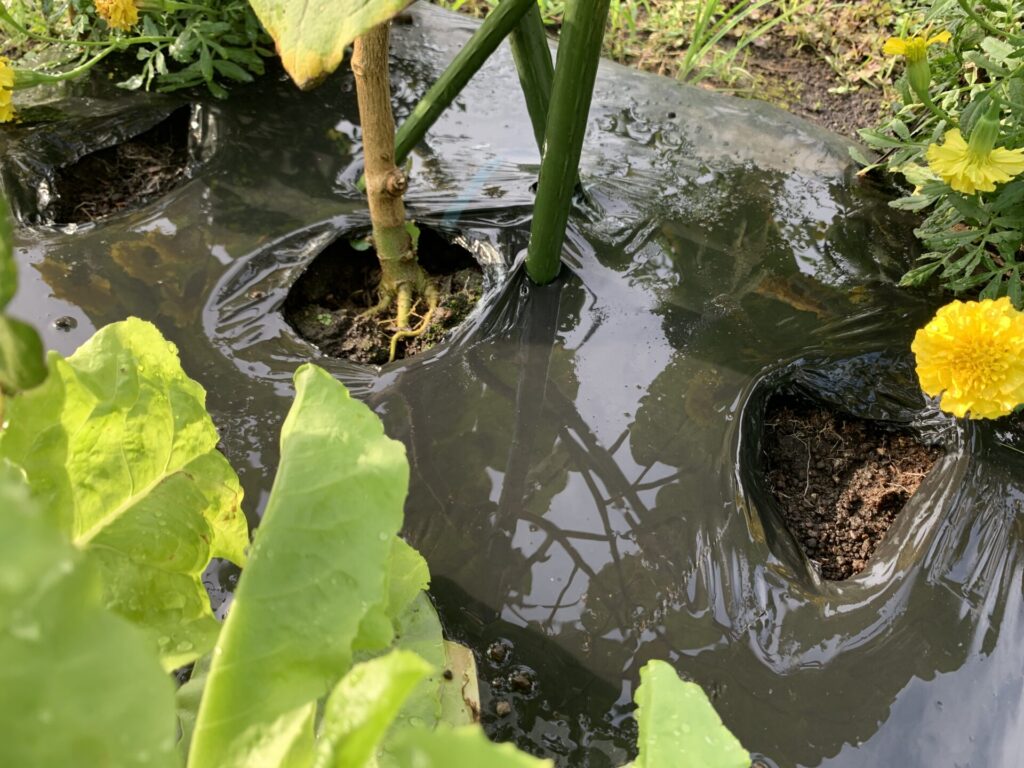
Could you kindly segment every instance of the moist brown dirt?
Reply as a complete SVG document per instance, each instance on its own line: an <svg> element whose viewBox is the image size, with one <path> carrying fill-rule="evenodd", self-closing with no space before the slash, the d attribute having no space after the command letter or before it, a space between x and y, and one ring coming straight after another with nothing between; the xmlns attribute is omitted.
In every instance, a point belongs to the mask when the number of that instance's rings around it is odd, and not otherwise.
<svg viewBox="0 0 1024 768"><path fill-rule="evenodd" d="M295 283L284 305L284 316L298 334L328 355L360 363L382 365L388 362L392 337L396 330L388 319L388 313L371 318L365 314L376 302L380 271L375 252L371 249L357 250L353 243L360 243L361 234L350 238L340 238L322 252ZM467 251L448 242L437 233L423 229L419 243L419 261L434 280L440 291L439 305L428 328L420 337L400 341L395 359L402 359L426 351L445 339L473 310L483 293L483 276L478 264ZM417 322L425 309L421 302L414 310L413 323Z"/></svg>
<svg viewBox="0 0 1024 768"><path fill-rule="evenodd" d="M764 448L766 454L768 486L777 500L784 519L808 558L826 580L847 579L863 570L880 541L941 454L940 448L922 445L909 433L884 429L872 422L839 415L815 405L786 398L777 398L768 403Z"/></svg>
<svg viewBox="0 0 1024 768"><path fill-rule="evenodd" d="M760 96L790 112L852 139L859 139L858 129L874 127L883 116L885 105L882 89L864 85L848 90L850 84L836 73L816 54L806 49L794 50L783 45L774 43L767 47L754 50L747 61L747 69L765 84Z"/></svg>
<svg viewBox="0 0 1024 768"><path fill-rule="evenodd" d="M57 224L92 222L129 208L136 207L167 192L187 178L189 108L183 106L155 127L120 144L88 154L75 163L58 169L55 181L56 200L53 213Z"/></svg>

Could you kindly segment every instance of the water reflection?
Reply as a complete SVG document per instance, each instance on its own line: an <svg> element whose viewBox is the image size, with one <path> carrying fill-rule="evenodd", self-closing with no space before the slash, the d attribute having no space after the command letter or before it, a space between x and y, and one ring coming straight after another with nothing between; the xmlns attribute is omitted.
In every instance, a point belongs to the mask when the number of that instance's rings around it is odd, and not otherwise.
<svg viewBox="0 0 1024 768"><path fill-rule="evenodd" d="M193 179L160 203L72 234L38 228L18 235L26 288L13 311L38 321L75 311L79 334L132 313L154 321L180 346L185 367L205 385L224 448L243 478L250 517L256 522L273 478L277 431L290 399L290 375L299 362L314 358L371 405L407 448L412 470L406 534L431 562L439 607L452 633L482 648L499 637L513 640L516 662L536 671L537 686L503 719L487 709L506 670L484 666L485 719L491 731L574 766L624 763L631 745L630 696L643 662L664 657L711 692L728 725L752 748L778 765L1015 765L1021 723L1021 440L1010 427L961 430L928 409L917 393L906 350L914 328L931 314L935 298L896 290L894 281L916 253L908 222L885 206L885 192L848 176L844 144L773 111L605 67L584 160L593 209L574 218L563 277L547 289L531 288L514 262L526 244L537 156L526 115L493 94L516 92L514 72L507 56L485 69L415 155L410 208L428 226L460 228L484 250L503 254L511 271L480 316L447 348L378 371L322 358L294 335L277 313L290 282L338 232L367 225L358 191L354 100L345 75L304 96L271 79L207 108L215 146ZM759 477L759 418L772 387L791 387L863 416L907 424L949 449L864 572L841 585L818 581L778 523ZM397 99L407 108L471 27L425 7L403 28Z"/></svg>

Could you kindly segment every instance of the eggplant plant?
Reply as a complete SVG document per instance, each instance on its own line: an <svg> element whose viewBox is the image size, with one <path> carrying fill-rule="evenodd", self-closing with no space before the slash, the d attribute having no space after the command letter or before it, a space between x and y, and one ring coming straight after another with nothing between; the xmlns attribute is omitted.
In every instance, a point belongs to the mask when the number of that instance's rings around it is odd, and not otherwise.
<svg viewBox="0 0 1024 768"><path fill-rule="evenodd" d="M430 127L504 38L509 37L542 160L537 202L527 263L528 275L541 285L557 277L599 57L610 0L574 0L568 3L557 65L553 67L535 0L503 0L485 20L473 37L416 107L395 136L388 67L389 21L405 7L407 0L344 0L310 12L306 3L292 3L285 0L249 0L276 44L285 68L300 87L311 87L340 65L347 46L354 42L352 66L355 77L364 151L365 179L375 248L382 269L377 302L367 313L373 316L389 314L394 331L390 353L393 360L399 341L425 333L438 302L437 288L418 262L416 227L407 220L403 198L409 182L400 166Z"/></svg>
<svg viewBox="0 0 1024 768"><path fill-rule="evenodd" d="M340 65L349 46L355 43L352 58L362 130L365 182L375 248L381 271L376 303L366 315L380 317L393 328L389 355L393 361L400 341L425 334L438 303L438 289L418 261L418 229L407 219L403 196L409 184L402 167L410 152L503 40L509 38L542 161L526 267L531 280L542 285L558 275L565 232L578 180L578 167L610 0L567 0L557 63L553 66L536 0L501 0L396 132L391 100L388 61L390 21L408 5L408 0L342 0L330 3L284 0L249 0L252 9L276 44L283 65L300 88L311 88ZM96 6L101 16L116 5L117 34L108 40L88 41L106 47L74 69L58 74L11 70L15 89L82 75L110 52L137 45L146 70L130 81L130 87L148 86L155 79L161 89L192 85L204 78L217 95L228 95L213 79L217 72L242 81L252 76L230 60L214 60L204 44L202 58L181 72L166 72L161 44L173 53L187 41L200 40L205 16L218 9L179 3L136 4L131 0L121 0ZM215 48L243 61L252 71L261 72L261 32L248 29L247 36L235 35L253 50ZM154 30L153 13L166 23L169 11L176 13L174 35L135 35L135 26ZM26 36L74 47L79 41L40 36L21 26L0 3L0 19ZM199 15L194 25L187 15L194 7Z"/></svg>

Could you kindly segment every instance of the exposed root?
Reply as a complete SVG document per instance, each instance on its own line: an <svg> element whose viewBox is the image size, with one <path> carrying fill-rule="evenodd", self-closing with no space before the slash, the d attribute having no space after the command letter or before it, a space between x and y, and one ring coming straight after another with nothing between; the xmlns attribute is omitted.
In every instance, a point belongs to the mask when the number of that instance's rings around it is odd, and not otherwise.
<svg viewBox="0 0 1024 768"><path fill-rule="evenodd" d="M378 300L376 304L360 314L360 318L373 318L378 316L390 307L394 298L394 293L385 289L382 285L379 290ZM392 319L388 318L380 322L383 324L391 323Z"/></svg>
<svg viewBox="0 0 1024 768"><path fill-rule="evenodd" d="M389 355L389 362L393 362L396 357L398 343L405 339L415 338L423 334L428 328L439 303L439 292L436 286L432 281L428 281L423 290L423 295L427 303L427 310L420 318L420 322L412 329L408 329L408 320L412 310L412 288L406 284L400 287L398 294L398 314L396 318L396 324L398 329L391 339Z"/></svg>

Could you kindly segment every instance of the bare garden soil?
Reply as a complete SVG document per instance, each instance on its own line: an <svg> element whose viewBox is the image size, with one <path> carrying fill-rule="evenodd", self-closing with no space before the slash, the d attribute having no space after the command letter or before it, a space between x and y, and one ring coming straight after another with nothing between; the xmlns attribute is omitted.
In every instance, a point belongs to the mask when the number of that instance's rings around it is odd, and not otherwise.
<svg viewBox="0 0 1024 768"><path fill-rule="evenodd" d="M285 318L299 334L326 354L359 363L382 365L388 362L392 337L396 330L389 321L388 313L372 317L366 313L376 304L380 270L373 248L359 250L353 245L362 239L341 237L316 258L295 283L283 308ZM483 274L478 264L468 252L432 231L422 230L419 243L419 259L422 266L435 281L440 293L438 306L426 331L420 336L400 341L395 359L413 356L431 348L441 341L470 314L483 294ZM414 310L413 322L418 322L425 310L421 302Z"/></svg>
<svg viewBox="0 0 1024 768"><path fill-rule="evenodd" d="M786 398L777 398L769 402L765 422L764 447L767 463L767 480L787 524L806 555L823 577L830 580L844 580L862 571L885 534L942 452L938 448L923 445L907 432L885 430L875 423L833 413L819 406Z"/></svg>
<svg viewBox="0 0 1024 768"><path fill-rule="evenodd" d="M189 107L181 107L154 127L123 142L86 155L76 163L57 169L55 181L56 199L53 218L57 224L84 223L97 220L126 209L138 206L171 190L186 178L188 161Z"/></svg>

